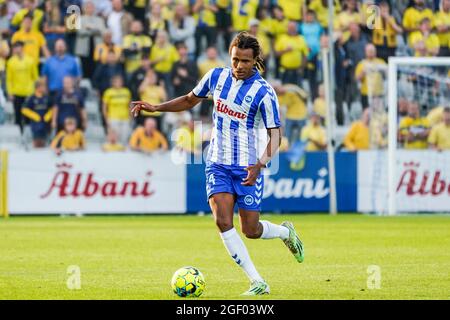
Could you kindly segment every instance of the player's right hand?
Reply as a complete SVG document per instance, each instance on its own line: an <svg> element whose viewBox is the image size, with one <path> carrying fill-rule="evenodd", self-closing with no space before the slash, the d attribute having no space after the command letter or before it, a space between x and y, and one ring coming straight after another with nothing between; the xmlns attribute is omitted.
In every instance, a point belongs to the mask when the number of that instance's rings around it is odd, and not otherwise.
<svg viewBox="0 0 450 320"><path fill-rule="evenodd" d="M133 101L130 106L131 112L135 118L136 117L139 116L141 110L149 111L150 112L154 112L156 111L156 107L146 102L142 101Z"/></svg>

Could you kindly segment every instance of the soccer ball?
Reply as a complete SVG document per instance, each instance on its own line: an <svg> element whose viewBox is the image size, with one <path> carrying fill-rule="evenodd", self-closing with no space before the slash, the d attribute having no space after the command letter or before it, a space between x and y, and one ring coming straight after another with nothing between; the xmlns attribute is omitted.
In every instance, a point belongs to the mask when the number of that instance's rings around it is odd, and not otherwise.
<svg viewBox="0 0 450 320"><path fill-rule="evenodd" d="M179 269L175 272L172 278L171 283L172 288L175 294L181 297L199 297L203 292L205 288L205 281L203 275L197 268L191 266L187 266Z"/></svg>

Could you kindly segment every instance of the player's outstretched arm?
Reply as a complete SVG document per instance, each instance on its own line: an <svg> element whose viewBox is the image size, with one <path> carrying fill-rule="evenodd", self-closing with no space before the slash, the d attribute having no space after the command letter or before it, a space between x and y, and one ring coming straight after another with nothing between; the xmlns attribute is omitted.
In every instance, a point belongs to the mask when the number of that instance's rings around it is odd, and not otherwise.
<svg viewBox="0 0 450 320"><path fill-rule="evenodd" d="M152 105L144 101L133 101L131 104L131 113L136 117L138 116L141 110L152 112L157 112L155 111L164 112L181 112L192 108L199 103L203 99L196 96L191 92L189 94L176 98L164 103L157 105Z"/></svg>

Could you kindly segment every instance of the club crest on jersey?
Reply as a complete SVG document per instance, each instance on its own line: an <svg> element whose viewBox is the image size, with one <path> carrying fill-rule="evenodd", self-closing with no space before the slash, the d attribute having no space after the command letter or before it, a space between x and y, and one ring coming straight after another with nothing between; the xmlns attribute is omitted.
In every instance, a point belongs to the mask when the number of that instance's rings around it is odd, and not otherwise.
<svg viewBox="0 0 450 320"><path fill-rule="evenodd" d="M250 95L247 95L244 100L246 101L244 102L250 103L254 100L253 99Z"/></svg>
<svg viewBox="0 0 450 320"><path fill-rule="evenodd" d="M248 205L252 205L254 203L254 199L253 196L249 195L246 195L244 199L245 204Z"/></svg>
<svg viewBox="0 0 450 320"><path fill-rule="evenodd" d="M226 114L230 116L230 117L234 117L240 119L246 119L247 117L247 115L243 113L235 111L229 108L227 105L223 104L221 100L220 99L216 101L217 112Z"/></svg>

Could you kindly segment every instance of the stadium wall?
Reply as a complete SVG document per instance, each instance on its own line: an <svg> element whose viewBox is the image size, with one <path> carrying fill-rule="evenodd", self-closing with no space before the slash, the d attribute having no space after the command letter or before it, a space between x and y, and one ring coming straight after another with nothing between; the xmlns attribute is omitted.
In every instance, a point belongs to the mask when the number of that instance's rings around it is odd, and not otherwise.
<svg viewBox="0 0 450 320"><path fill-rule="evenodd" d="M8 165L1 176L3 183L0 214L8 212L13 215L56 214L156 214L209 212L206 196L204 164L175 164L171 154L144 155L137 153L107 153L98 152L66 153L59 157L48 151L37 152L10 152L8 157L3 153L3 163L9 158ZM307 153L302 169L292 169L286 155L280 154L279 171L265 178L263 212L327 212L329 207L329 194L327 160L326 152ZM398 211L417 212L447 212L450 207L450 152L398 151L397 182ZM384 212L387 207L387 155L385 151L368 151L356 153L336 153L337 197L339 212Z"/></svg>
<svg viewBox="0 0 450 320"><path fill-rule="evenodd" d="M276 173L265 177L262 210L266 212L329 212L329 189L327 156L326 152L307 153L302 170L291 169L287 154L280 154L278 169ZM343 212L355 212L357 208L356 159L356 153L336 153L336 171L338 211ZM188 212L210 211L206 199L204 165L193 165L188 167L187 177L188 187Z"/></svg>
<svg viewBox="0 0 450 320"><path fill-rule="evenodd" d="M99 152L65 153L58 158L53 152L12 152L10 156L8 193L9 203L9 210L11 214L59 214L63 213L72 214L107 214L126 213L130 214L149 213L186 213L186 170L184 165L176 165L165 155L154 155L150 156L134 153L116 153L108 154Z"/></svg>
<svg viewBox="0 0 450 320"><path fill-rule="evenodd" d="M406 150L397 150L396 155L396 175L395 179L397 212L450 212L450 152ZM358 202L358 212L388 212L388 162L387 151L367 151L358 153L358 182Z"/></svg>

